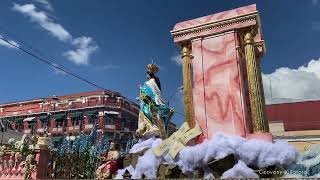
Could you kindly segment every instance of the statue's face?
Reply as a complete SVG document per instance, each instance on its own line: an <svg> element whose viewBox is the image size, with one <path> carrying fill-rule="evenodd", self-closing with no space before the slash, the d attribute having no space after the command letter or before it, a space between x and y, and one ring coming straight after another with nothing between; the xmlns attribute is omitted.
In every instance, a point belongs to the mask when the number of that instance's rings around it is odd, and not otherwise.
<svg viewBox="0 0 320 180"><path fill-rule="evenodd" d="M115 145L112 141L110 144L110 150L114 150L115 149Z"/></svg>
<svg viewBox="0 0 320 180"><path fill-rule="evenodd" d="M151 78L149 74L147 74L147 80L151 80L149 79Z"/></svg>

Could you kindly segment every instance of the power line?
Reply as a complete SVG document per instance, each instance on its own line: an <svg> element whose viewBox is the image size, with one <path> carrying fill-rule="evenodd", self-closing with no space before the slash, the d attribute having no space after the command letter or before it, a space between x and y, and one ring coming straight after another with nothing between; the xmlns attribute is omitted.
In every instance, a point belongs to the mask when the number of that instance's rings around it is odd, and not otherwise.
<svg viewBox="0 0 320 180"><path fill-rule="evenodd" d="M78 79L95 87L102 90L109 91L109 90L101 86L86 79L81 77L81 76L76 74L64 66L60 64L56 63L55 64L56 60L50 57L45 55L32 47L31 45L24 41L19 37L17 35L10 32L9 31L9 30L4 27L0 25L0 28L4 33L14 37L15 39L19 40L19 45L21 41L23 45L24 46L28 48L26 49L29 49L35 53L30 52L18 45L11 43L9 39L4 37L0 38L0 39L12 46L18 49L23 49L22 51L32 56L31 54L38 56L34 58L37 58L39 61L39 58L45 61L44 63L48 64L54 68L55 68ZM125 97L128 100L132 102L136 102L137 100L132 99ZM46 60L44 59L48 59L51 61Z"/></svg>
<svg viewBox="0 0 320 180"><path fill-rule="evenodd" d="M0 39L13 47L33 57L39 61L40 61L61 71L74 77L75 78L80 80L97 88L102 90L109 91L103 87L84 78L74 73L69 70L65 70L68 69L60 65L57 65L57 63L54 63L47 60L41 57L34 53L27 50L16 44L11 42L3 36L0 36ZM182 90L182 87L179 87L177 91L173 93L174 94L169 97L169 102L173 97L175 95ZM127 97L124 97L124 98L129 100L132 102L138 101ZM41 55L41 53L38 53L40 52L33 49L34 48L28 47L33 51L37 51L35 52ZM52 60L50 61L56 61L52 58L48 57L45 58ZM176 113L181 115L184 116L186 116L182 113L180 113L176 111ZM0 26L1 29L4 29L2 28L4 27ZM44 56L43 54L42 56Z"/></svg>
<svg viewBox="0 0 320 180"><path fill-rule="evenodd" d="M23 46L26 47L32 51L45 58L51 60L51 62L52 62L56 61L54 59L50 57L45 55L39 51L35 49L29 44L25 41L24 41L19 37L17 35L10 32L4 27L0 25L0 28L4 33L9 35L10 36L15 37L13 38L19 40L19 45L22 41ZM64 66L63 66L60 64L54 63L58 66L65 69L65 70L70 71L69 69Z"/></svg>
<svg viewBox="0 0 320 180"><path fill-rule="evenodd" d="M44 59L33 53L28 51L21 47L11 42L3 37L0 37L0 39L12 46L33 57L40 61L49 65L59 70L76 78L86 83L96 87L99 89L108 91L108 90L86 79L81 77L78 75L72 72L66 70L60 67L54 63L51 62Z"/></svg>

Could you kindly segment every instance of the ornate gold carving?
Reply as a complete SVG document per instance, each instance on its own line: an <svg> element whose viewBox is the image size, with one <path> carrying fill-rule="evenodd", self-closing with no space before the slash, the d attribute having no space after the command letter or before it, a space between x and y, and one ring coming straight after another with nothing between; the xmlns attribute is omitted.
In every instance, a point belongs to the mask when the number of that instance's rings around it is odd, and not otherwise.
<svg viewBox="0 0 320 180"><path fill-rule="evenodd" d="M171 31L171 33L176 41L178 39L181 37L193 34L195 34L207 31L214 29L219 29L238 24L242 24L247 22L250 21L257 21L258 24L259 22L259 16L257 12L254 12L250 13L234 17L223 19L218 21L205 23L190 27L182 29L175 30Z"/></svg>
<svg viewBox="0 0 320 180"><path fill-rule="evenodd" d="M249 89L249 93L251 109L253 125L254 132L269 132L269 128L268 123L266 118L265 107L265 102L263 89L261 73L260 66L260 60L256 57L256 53L254 43L254 39L255 33L254 29L251 29L244 31L243 40L245 56L247 72L248 83Z"/></svg>
<svg viewBox="0 0 320 180"><path fill-rule="evenodd" d="M245 32L244 37L244 45L251 44L253 45L254 41L254 39L255 33L254 28L250 28L252 29L247 30L247 32Z"/></svg>
<svg viewBox="0 0 320 180"><path fill-rule="evenodd" d="M183 76L184 98L184 106L185 118L185 122L188 122L188 124L192 129L195 125L194 118L193 101L192 84L192 75L191 70L192 66L191 61L192 60L190 44L183 44L182 47L182 53L181 51L182 57Z"/></svg>
<svg viewBox="0 0 320 180"><path fill-rule="evenodd" d="M260 40L262 41L255 42L255 47L259 49L259 47L262 51L262 53L266 53L266 49L265 45L264 40Z"/></svg>

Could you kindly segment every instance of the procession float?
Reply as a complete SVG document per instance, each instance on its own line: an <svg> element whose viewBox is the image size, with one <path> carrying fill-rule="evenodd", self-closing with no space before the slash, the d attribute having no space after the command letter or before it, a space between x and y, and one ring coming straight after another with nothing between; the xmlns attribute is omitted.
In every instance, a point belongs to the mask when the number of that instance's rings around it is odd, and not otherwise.
<svg viewBox="0 0 320 180"><path fill-rule="evenodd" d="M50 179L54 178L73 179L111 179L197 178L211 179L218 178L258 178L281 177L320 177L320 146L316 146L301 154L291 145L284 141L274 140L269 130L268 122L266 118L264 94L262 84L260 63L266 49L262 34L260 17L255 4L182 22L176 24L171 32L175 42L181 49L184 101L184 122L176 132L169 134L167 130L170 121L175 112L163 97L161 83L157 75L161 71L157 65L153 63L146 65L146 81L140 88L139 100L140 104L138 127L135 135L138 140L129 141L126 151L121 151L116 143L107 138L101 138L97 142L97 122L89 134L81 133L71 145L67 138L62 138L57 149L51 145L48 137L29 137L25 136L19 141L12 140L9 144L0 148L0 179Z"/></svg>
<svg viewBox="0 0 320 180"><path fill-rule="evenodd" d="M148 64L147 69L147 80L140 89L140 102L139 125L137 132L139 140L130 150L124 162L124 168L118 170L114 178L118 179L129 178L137 179L144 178L150 179L159 178L252 178L281 177L302 177L319 176L319 147L317 146L301 155L296 149L285 141L274 140L269 130L268 122L266 118L265 103L262 81L260 63L266 49L262 34L260 17L255 4L251 5L195 19L177 23L171 32L175 42L181 49L183 76L184 106L184 122L178 130L170 136L165 133L166 125L175 111L168 107L166 101L162 98L160 81L156 74L159 70L156 64Z"/></svg>

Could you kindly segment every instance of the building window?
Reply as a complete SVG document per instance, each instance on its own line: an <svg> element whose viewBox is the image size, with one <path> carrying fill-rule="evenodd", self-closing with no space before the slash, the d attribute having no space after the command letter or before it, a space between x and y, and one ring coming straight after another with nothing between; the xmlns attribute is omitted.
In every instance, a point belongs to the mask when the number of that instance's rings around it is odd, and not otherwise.
<svg viewBox="0 0 320 180"><path fill-rule="evenodd" d="M17 131L21 132L23 128L23 118L19 117L18 118L14 118L9 121L14 122L15 122L16 126L16 131Z"/></svg>
<svg viewBox="0 0 320 180"><path fill-rule="evenodd" d="M115 123L115 121L118 115L116 114L107 114L105 115L106 121L106 123L109 125L114 125Z"/></svg>
<svg viewBox="0 0 320 180"><path fill-rule="evenodd" d="M47 116L40 116L39 118L38 116L39 121L40 121L43 128L44 128L48 127L49 117Z"/></svg>
<svg viewBox="0 0 320 180"><path fill-rule="evenodd" d="M68 117L72 119L71 120L72 126L79 126L81 121L82 121L83 117L83 116L82 112L71 112L73 113L69 113Z"/></svg>
<svg viewBox="0 0 320 180"><path fill-rule="evenodd" d="M32 130L31 131L31 134L34 134L35 127L35 123L33 120L32 122L28 122L28 129Z"/></svg>
<svg viewBox="0 0 320 180"><path fill-rule="evenodd" d="M64 126L64 121L60 120L57 120L56 123L56 127L58 127L59 128Z"/></svg>
<svg viewBox="0 0 320 180"><path fill-rule="evenodd" d="M99 112L97 111L99 110L91 110L93 111L88 111L84 113L84 116L87 116L89 119L89 123L91 124L95 124L93 123L97 122Z"/></svg>

